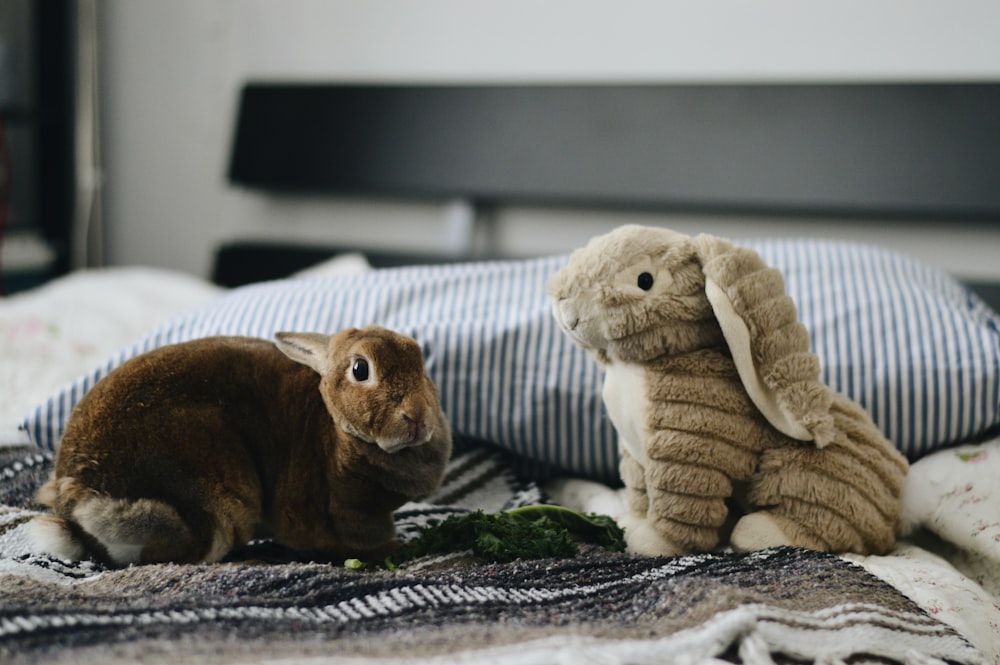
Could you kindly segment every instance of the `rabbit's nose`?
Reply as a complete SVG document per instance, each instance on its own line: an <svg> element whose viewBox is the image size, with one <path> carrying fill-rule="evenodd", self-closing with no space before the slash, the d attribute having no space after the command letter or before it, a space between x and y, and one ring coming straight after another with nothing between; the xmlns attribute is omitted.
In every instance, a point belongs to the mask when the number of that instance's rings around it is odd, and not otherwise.
<svg viewBox="0 0 1000 665"><path fill-rule="evenodd" d="M413 417L407 413L402 414L403 421L407 424L409 435L412 441L420 440L426 437L428 431L427 427L421 419Z"/></svg>

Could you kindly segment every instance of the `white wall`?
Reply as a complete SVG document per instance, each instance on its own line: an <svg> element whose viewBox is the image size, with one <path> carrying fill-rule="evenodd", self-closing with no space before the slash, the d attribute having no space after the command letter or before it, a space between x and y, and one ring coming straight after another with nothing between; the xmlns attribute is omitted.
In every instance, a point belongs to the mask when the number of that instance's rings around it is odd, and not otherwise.
<svg viewBox="0 0 1000 665"><path fill-rule="evenodd" d="M247 78L407 81L593 81L668 82L1000 80L1000 4L994 0L912 1L691 0L602 2L594 0L190 0L103 0L99 5L104 203L109 262L116 264L149 264L208 275L213 246L229 238L265 237L437 250L449 243L442 206L331 200L284 200L231 188L225 175L238 89ZM869 222L829 227L735 219L510 210L500 213L499 247L512 255L564 251L623 221L645 221L731 236L820 234L855 237L905 249L961 275L1000 277L1000 228L899 229Z"/></svg>

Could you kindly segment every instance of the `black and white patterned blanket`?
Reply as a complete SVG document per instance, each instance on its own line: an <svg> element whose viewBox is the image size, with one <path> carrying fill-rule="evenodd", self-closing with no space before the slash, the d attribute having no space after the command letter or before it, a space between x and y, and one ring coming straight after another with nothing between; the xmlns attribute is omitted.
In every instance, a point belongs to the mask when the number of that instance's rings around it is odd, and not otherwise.
<svg viewBox="0 0 1000 665"><path fill-rule="evenodd" d="M113 570L91 563L71 563L31 554L23 525L38 511L30 496L51 470L51 458L25 447L0 447L0 658L1 663L359 663L672 663L733 662L765 664L792 662L855 663L983 663L982 656L961 637L891 587L839 557L783 547L746 556L724 553L672 558L641 558L587 547L574 559L482 564L464 554L416 560L400 571L360 570L306 561L268 542L253 543L224 563L210 566L152 565ZM488 447L472 447L455 456L442 490L425 503L405 505L396 516L403 540L449 515L475 509L500 510L545 500L538 486L520 479L506 457Z"/></svg>

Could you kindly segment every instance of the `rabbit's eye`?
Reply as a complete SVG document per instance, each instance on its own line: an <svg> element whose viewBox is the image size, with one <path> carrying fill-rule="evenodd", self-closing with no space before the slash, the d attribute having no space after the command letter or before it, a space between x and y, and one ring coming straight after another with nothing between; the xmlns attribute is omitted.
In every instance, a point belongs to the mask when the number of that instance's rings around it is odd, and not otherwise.
<svg viewBox="0 0 1000 665"><path fill-rule="evenodd" d="M352 366L352 374L355 380L360 382L367 381L370 374L368 361L362 358L360 358L355 360Z"/></svg>
<svg viewBox="0 0 1000 665"><path fill-rule="evenodd" d="M653 285L654 281L653 275L648 272L643 272L638 275L637 284L640 289L647 291L651 289Z"/></svg>

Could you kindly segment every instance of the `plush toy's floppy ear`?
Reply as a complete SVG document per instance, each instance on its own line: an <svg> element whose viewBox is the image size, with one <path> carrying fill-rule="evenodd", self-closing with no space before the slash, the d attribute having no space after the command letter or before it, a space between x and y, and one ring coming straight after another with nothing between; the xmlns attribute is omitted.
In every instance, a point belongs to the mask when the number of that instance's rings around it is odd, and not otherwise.
<svg viewBox="0 0 1000 665"><path fill-rule="evenodd" d="M783 276L777 269L767 266L756 252L747 248L737 247L728 241L702 234L693 239L704 272L706 295L719 322L742 382L754 404L776 429L795 439L814 442L817 447L824 447L836 435L831 411L832 391L819 380L819 360L809 349L809 333L798 320L795 304L786 293Z"/></svg>

